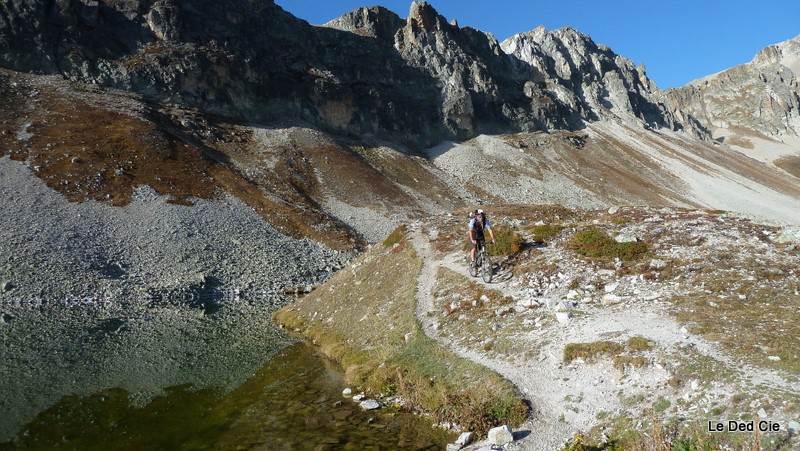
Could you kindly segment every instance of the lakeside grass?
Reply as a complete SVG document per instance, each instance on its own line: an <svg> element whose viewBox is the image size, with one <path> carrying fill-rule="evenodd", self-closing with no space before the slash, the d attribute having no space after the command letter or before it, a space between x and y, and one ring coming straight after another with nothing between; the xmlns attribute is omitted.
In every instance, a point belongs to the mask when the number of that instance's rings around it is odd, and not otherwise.
<svg viewBox="0 0 800 451"><path fill-rule="evenodd" d="M404 228L398 228L385 242L374 246L314 292L275 313L274 318L277 323L304 336L315 344L325 354L343 367L346 381L369 395L379 397L402 396L405 408L428 415L436 422L458 424L462 429L483 432L500 424L519 425L526 417L529 410L512 385L497 373L453 354L425 335L415 316L415 294L422 263L409 241Z"/></svg>

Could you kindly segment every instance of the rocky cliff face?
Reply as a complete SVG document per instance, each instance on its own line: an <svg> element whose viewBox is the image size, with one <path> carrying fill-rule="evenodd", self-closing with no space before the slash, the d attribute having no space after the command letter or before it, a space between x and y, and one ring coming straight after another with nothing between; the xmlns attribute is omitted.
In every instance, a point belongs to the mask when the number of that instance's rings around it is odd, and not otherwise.
<svg viewBox="0 0 800 451"><path fill-rule="evenodd" d="M653 87L642 69L574 30L536 31L515 37L501 45L491 35L447 21L425 2L413 2L406 20L381 7L358 9L322 27L314 27L288 14L272 2L243 0L221 3L208 0L133 0L106 2L83 0L9 0L0 5L0 65L14 70L59 73L74 80L140 92L152 101L183 104L226 117L269 123L300 119L332 131L376 135L406 143L428 146L444 139L463 140L479 134L581 128L582 122L610 118L626 118L656 127L686 128L701 136L704 130L687 115L675 115L654 100Z"/></svg>
<svg viewBox="0 0 800 451"><path fill-rule="evenodd" d="M610 119L642 124L648 127L677 130L686 129L697 137L705 138L708 134L702 125L688 116L680 118L666 109L658 99L658 90L655 85L647 76L644 66L636 67L630 60L616 54L608 47L594 43L590 37L569 27L549 32L541 26L532 31L512 36L501 44L502 49L516 60L518 69L527 74L529 88L535 83L544 85L546 90L579 114L584 120L591 121Z"/></svg>
<svg viewBox="0 0 800 451"><path fill-rule="evenodd" d="M58 2L13 0L0 5L0 35L5 45L0 51L1 66L16 70L58 73L78 81L139 92L159 103L170 102L199 108L206 112L253 121L270 122L299 118L330 129L363 133L380 132L390 138L409 141L439 134L438 94L430 77L409 66L390 48L376 44L376 39L327 28L313 27L283 11L272 2L240 1L227 2L170 0L136 0L103 3L68 0Z"/></svg>
<svg viewBox="0 0 800 451"><path fill-rule="evenodd" d="M785 42L768 47L759 52L751 62L692 82L685 86L664 91L663 95L670 109L679 117L688 114L695 117L710 128L719 129L717 135L724 138L737 130L777 137L800 134L800 86L797 78L800 73L800 36Z"/></svg>

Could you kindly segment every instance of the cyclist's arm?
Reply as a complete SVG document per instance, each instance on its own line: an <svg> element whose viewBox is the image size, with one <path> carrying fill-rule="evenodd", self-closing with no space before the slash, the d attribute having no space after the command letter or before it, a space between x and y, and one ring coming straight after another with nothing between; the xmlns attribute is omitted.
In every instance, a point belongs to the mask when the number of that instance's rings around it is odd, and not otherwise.
<svg viewBox="0 0 800 451"><path fill-rule="evenodd" d="M492 228L490 227L488 227L487 229L489 232L491 237L492 243L493 241L494 243L495 239Z"/></svg>

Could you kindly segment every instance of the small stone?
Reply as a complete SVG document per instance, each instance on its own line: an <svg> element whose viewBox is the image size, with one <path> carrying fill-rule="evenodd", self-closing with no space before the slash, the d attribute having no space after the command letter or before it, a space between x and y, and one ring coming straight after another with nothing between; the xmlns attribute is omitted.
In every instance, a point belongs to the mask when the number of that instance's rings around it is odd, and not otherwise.
<svg viewBox="0 0 800 451"><path fill-rule="evenodd" d="M800 432L800 424L796 421L789 421L787 426L788 432L790 435L794 435Z"/></svg>
<svg viewBox="0 0 800 451"><path fill-rule="evenodd" d="M71 159L71 162L74 164L78 164L82 162L82 160L81 158L76 156Z"/></svg>
<svg viewBox="0 0 800 451"><path fill-rule="evenodd" d="M621 297L613 294L605 294L601 299L602 306L603 305L611 305L619 303L623 300L622 299Z"/></svg>
<svg viewBox="0 0 800 451"><path fill-rule="evenodd" d="M456 440L456 444L458 445L465 446L469 445L475 437L475 433L473 432L463 432L458 436L458 440Z"/></svg>
<svg viewBox="0 0 800 451"><path fill-rule="evenodd" d="M618 243L640 242L639 238L629 233L620 233L613 239Z"/></svg>
<svg viewBox="0 0 800 451"><path fill-rule="evenodd" d="M760 408L757 413L760 419L764 419L767 417L767 413L764 408Z"/></svg>
<svg viewBox="0 0 800 451"><path fill-rule="evenodd" d="M359 406L364 410L374 410L378 409L382 407L382 403L376 400L371 399L367 399L361 402L360 402Z"/></svg>
<svg viewBox="0 0 800 451"><path fill-rule="evenodd" d="M560 311L556 312L556 318L559 323L564 324L568 323L572 318L573 316L572 312L566 311Z"/></svg>
<svg viewBox="0 0 800 451"><path fill-rule="evenodd" d="M782 359L778 356L767 356L768 360L773 361L779 361Z"/></svg>
<svg viewBox="0 0 800 451"><path fill-rule="evenodd" d="M492 445L499 446L503 446L514 441L512 430L508 427L510 426L504 425L498 427L492 428L488 433L488 438Z"/></svg>
<svg viewBox="0 0 800 451"><path fill-rule="evenodd" d="M342 393L343 396L346 397L351 397L352 395L352 389L350 388L345 388Z"/></svg>

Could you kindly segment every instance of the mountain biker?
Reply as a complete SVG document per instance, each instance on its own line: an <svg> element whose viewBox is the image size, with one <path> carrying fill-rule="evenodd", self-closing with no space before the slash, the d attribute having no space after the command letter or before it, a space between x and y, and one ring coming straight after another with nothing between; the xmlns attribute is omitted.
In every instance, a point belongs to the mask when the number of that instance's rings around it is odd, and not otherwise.
<svg viewBox="0 0 800 451"><path fill-rule="evenodd" d="M485 231L488 231L491 237L491 243L495 244L495 238L490 223L482 209L474 210L474 218L471 214L468 231L471 245L470 256L470 264L474 264L475 260L476 250L481 246L485 246Z"/></svg>

